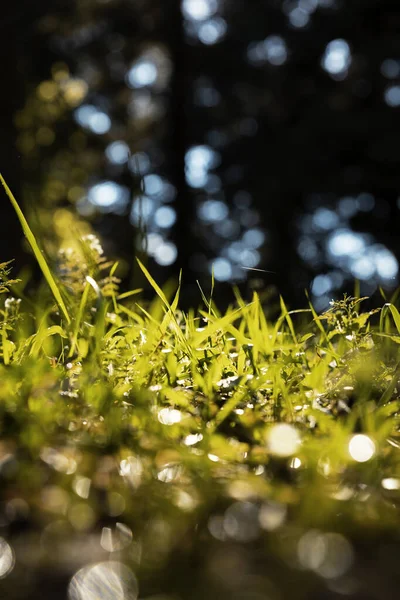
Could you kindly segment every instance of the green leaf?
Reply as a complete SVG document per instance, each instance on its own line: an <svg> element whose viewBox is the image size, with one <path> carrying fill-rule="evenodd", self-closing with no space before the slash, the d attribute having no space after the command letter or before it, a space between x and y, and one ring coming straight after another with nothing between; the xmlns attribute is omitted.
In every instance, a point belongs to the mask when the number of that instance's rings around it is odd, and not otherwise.
<svg viewBox="0 0 400 600"><path fill-rule="evenodd" d="M47 338L51 336L58 335L63 338L66 338L67 336L64 330L59 326L55 325L45 329L43 328L39 329L39 330L35 336L31 349L29 353L29 356L37 357L40 350L44 342Z"/></svg>
<svg viewBox="0 0 400 600"><path fill-rule="evenodd" d="M251 305L246 306L248 307L237 309L229 313L223 317L216 320L215 322L211 323L211 319L206 328L202 332L197 332L193 339L192 343L194 347L198 347L202 344L204 340L213 335L220 330L224 332L225 328L230 325L247 311Z"/></svg>
<svg viewBox="0 0 400 600"><path fill-rule="evenodd" d="M143 264L138 258L136 258L137 262L138 263L140 268L151 285L159 297L168 309L170 309L170 306L164 293L158 285L150 274L146 267Z"/></svg>
<svg viewBox="0 0 400 600"><path fill-rule="evenodd" d="M136 295L142 292L143 290L143 288L139 288L137 289L131 290L123 293L117 296L117 300L119 301L120 300L125 299L134 295Z"/></svg>
<svg viewBox="0 0 400 600"><path fill-rule="evenodd" d="M391 303L386 303L383 307L381 311L380 320L380 328L379 326L381 332L386 331L384 332L389 333L385 326L385 318L388 311L390 311L397 330L397 333L400 334L400 315L396 307Z"/></svg>
<svg viewBox="0 0 400 600"><path fill-rule="evenodd" d="M285 318L287 322L291 335L295 344L297 344L297 337L294 328L293 322L287 308L282 296L280 296L280 305L282 314Z"/></svg>
<svg viewBox="0 0 400 600"><path fill-rule="evenodd" d="M42 252L39 247L35 237L27 222L23 213L11 191L7 185L1 173L0 174L0 179L8 197L15 210L21 224L24 233L32 249L36 259L49 286L59 307L65 318L68 324L70 324L71 320L57 284L46 261Z"/></svg>
<svg viewBox="0 0 400 600"><path fill-rule="evenodd" d="M74 353L78 338L80 326L83 319L83 315L87 303L89 292L90 286L90 282L86 281L85 287L82 295L75 324L75 326L72 341L70 351L68 355L70 359Z"/></svg>
<svg viewBox="0 0 400 600"><path fill-rule="evenodd" d="M378 405L382 406L389 402L395 389L398 384L398 382L400 374L400 363L398 363L393 373L393 375L390 383L387 388L384 392L379 400Z"/></svg>

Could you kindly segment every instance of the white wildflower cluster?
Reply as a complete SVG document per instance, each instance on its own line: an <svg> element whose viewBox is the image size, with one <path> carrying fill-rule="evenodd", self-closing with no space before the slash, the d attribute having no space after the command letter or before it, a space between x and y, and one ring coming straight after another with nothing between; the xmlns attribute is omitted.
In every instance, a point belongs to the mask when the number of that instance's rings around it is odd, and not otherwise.
<svg viewBox="0 0 400 600"><path fill-rule="evenodd" d="M19 306L21 302L21 299L17 299L13 297L10 297L5 300L5 307L7 311L14 311L18 310Z"/></svg>
<svg viewBox="0 0 400 600"><path fill-rule="evenodd" d="M87 243L88 247L99 255L101 256L105 253L101 245L99 238L93 234L87 234L82 238L85 243Z"/></svg>

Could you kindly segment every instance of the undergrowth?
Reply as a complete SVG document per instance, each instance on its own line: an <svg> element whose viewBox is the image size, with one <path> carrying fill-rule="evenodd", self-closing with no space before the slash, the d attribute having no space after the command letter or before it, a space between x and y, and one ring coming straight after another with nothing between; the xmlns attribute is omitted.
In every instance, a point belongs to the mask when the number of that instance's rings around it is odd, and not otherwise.
<svg viewBox="0 0 400 600"><path fill-rule="evenodd" d="M329 310L318 316L310 303L303 311L289 311L281 298L279 317L270 323L257 293L248 304L236 293L237 303L221 315L211 298L199 289L200 309L183 312L179 309L180 282L171 294L160 289L143 264L139 266L155 293L151 303L140 302L140 289L120 294L117 265L107 262L98 239L91 235L80 241L80 251L62 250L50 269L27 223L21 221L44 274L44 283L33 297L24 294L24 281L11 280L9 263L0 264L0 517L3 537L13 544L16 523L29 523L29 536L23 543L41 549L34 559L43 566L64 561L70 571L103 552L127 552L125 560L144 574L158 571L182 545L192 546L199 529L212 540L246 543L261 539L274 540L274 553L287 561L306 531L337 532L347 544L347 536L393 530L399 526L400 475L400 440L398 431L400 400L400 314L393 302L385 302L384 307L363 312L363 298L348 297L332 302ZM93 555L88 536L107 527L111 533ZM78 557L61 551L66 538L82 540ZM304 561L303 567L325 577L321 563Z"/></svg>

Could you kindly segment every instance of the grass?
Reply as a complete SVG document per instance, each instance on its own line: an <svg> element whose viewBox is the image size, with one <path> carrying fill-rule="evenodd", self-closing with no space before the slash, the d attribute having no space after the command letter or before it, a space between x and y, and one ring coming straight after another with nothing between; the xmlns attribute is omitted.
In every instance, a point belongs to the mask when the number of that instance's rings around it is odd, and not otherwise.
<svg viewBox="0 0 400 600"><path fill-rule="evenodd" d="M22 579L23 570L67 573L72 579L69 598L87 598L82 590L95 576L116 577L115 563L129 570L123 578L135 598L135 573L147 593L173 593L185 598L201 598L206 581L209 597L234 598L242 584L234 579L235 564L244 569L250 547L255 564L262 558L269 561L268 578L283 597L307 598L314 585L327 585L353 573L359 539L385 539L399 529L400 474L399 435L400 315L394 303L386 302L383 307L363 312L363 298L344 297L318 316L312 306L293 312L280 300L280 314L273 323L266 318L263 303L256 293L248 304L237 294L237 304L221 315L211 299L199 290L200 308L183 313L179 308L180 280L174 293L161 290L142 263L138 264L155 294L151 303L140 302L140 290L119 294L116 266L107 262L94 235L81 240L81 253L63 251L51 269L9 189L5 186L45 277L33 300L23 295L5 263L0 266L0 496L1 549L17 557L15 568L0 574L8 598L30 598ZM102 581L104 599L120 598ZM79 571L94 562L101 571ZM221 546L231 559L223 561L218 553ZM195 556L200 566L193 571L189 558ZM290 578L282 577L282 565L291 572ZM179 575L171 582L174 563ZM209 564L218 564L217 577Z"/></svg>

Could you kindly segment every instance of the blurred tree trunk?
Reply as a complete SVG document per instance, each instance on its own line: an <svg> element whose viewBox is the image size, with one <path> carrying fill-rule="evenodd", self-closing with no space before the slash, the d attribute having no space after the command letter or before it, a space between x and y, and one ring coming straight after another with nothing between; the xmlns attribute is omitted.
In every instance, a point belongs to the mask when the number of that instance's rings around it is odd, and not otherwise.
<svg viewBox="0 0 400 600"><path fill-rule="evenodd" d="M196 251L195 244L194 219L193 200L187 186L185 176L185 155L187 147L187 129L188 103L190 99L190 90L188 90L188 74L189 62L188 53L190 49L185 40L184 24L180 0L171 0L165 3L165 26L164 30L168 36L168 44L170 51L173 71L171 83L170 112L170 125L169 142L167 146L169 154L167 158L171 169L172 181L177 190L176 206L177 212L177 221L175 227L175 240L178 250L178 266L183 270L184 289L184 297L189 303L197 287L195 282L190 282L189 278L191 273L190 258Z"/></svg>
<svg viewBox="0 0 400 600"><path fill-rule="evenodd" d="M0 127L1 133L0 156L0 170L9 186L17 198L20 196L21 170L20 156L16 148L16 130L14 124L14 114L16 106L21 106L23 95L23 86L22 75L18 69L19 46L18 39L21 33L17 28L17 22L13 17L13 10L10 10L4 20L0 20L0 55L2 59L2 84L3 90L0 96ZM10 203L2 189L1 194L0 245L0 262L16 258L19 264L21 257L21 241L22 235L18 220Z"/></svg>
<svg viewBox="0 0 400 600"><path fill-rule="evenodd" d="M17 199L21 198L22 171L21 157L16 144L18 132L15 126L15 112L23 106L26 86L26 79L29 75L25 71L22 59L24 55L24 47L29 46L36 22L39 17L45 14L49 6L49 0L43 0L33 3L28 0L16 0L7 4L7 9L0 18L0 54L2 65L2 72L1 77L3 89L0 95L0 129L1 133L0 156L0 170L13 193ZM22 248L22 241L23 237L20 225L13 209L3 190L1 194L0 245L0 261L15 259L16 272L31 258Z"/></svg>

